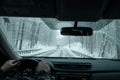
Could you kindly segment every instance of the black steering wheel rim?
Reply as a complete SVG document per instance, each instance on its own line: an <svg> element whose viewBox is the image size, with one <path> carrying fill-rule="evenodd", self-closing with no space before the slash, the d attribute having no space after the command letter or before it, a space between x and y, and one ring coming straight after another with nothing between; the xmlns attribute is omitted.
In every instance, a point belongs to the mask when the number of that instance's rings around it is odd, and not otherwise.
<svg viewBox="0 0 120 80"><path fill-rule="evenodd" d="M40 61L38 61L34 59L29 59L25 58L27 59L21 59L17 61L20 61L20 66L18 68L20 69L26 67L35 67L33 68L37 67L37 66L39 62Z"/></svg>

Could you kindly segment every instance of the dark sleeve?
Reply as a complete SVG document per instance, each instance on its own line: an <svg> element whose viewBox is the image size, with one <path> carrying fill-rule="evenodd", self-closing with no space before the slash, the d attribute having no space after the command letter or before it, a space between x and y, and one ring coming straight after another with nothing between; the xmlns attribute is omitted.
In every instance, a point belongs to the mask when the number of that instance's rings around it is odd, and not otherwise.
<svg viewBox="0 0 120 80"><path fill-rule="evenodd" d="M50 80L50 76L51 76L49 72L48 74L48 72L44 70L39 70L41 71L37 71L35 74L35 80Z"/></svg>
<svg viewBox="0 0 120 80"><path fill-rule="evenodd" d="M2 70L0 70L0 79L5 79L6 77L6 75L4 71Z"/></svg>

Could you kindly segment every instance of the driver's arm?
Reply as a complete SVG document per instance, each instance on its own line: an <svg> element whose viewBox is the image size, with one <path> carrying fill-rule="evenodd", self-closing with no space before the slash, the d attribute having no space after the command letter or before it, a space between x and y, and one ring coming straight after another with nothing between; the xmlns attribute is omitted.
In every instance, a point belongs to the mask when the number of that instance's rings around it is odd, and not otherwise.
<svg viewBox="0 0 120 80"><path fill-rule="evenodd" d="M4 63L2 67L0 69L0 80L2 80L6 78L6 72L13 67L14 67L20 64L20 62L18 61L12 60L8 60L8 61Z"/></svg>

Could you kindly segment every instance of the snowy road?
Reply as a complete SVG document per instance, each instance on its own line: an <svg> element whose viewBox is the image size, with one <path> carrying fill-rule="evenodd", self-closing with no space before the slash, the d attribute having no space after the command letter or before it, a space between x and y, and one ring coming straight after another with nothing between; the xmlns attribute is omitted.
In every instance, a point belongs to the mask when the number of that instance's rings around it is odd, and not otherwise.
<svg viewBox="0 0 120 80"><path fill-rule="evenodd" d="M49 48L45 48L45 49L40 50L36 52L30 53L25 53L20 55L23 56L31 56L44 57L73 57L86 58L92 58L92 56L90 55L86 55L87 53L84 54L84 53L77 52L77 51L66 48L60 49Z"/></svg>

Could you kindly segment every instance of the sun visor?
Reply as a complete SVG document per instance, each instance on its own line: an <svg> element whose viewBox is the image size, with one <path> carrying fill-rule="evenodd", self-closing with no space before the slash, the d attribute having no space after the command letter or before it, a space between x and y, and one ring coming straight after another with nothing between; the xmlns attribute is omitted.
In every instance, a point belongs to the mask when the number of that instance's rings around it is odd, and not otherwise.
<svg viewBox="0 0 120 80"><path fill-rule="evenodd" d="M73 21L78 20L82 21L80 20L85 21L95 21L101 18L102 14L103 10L104 12L103 5L108 3L106 3L106 0L58 0L58 8L59 6L58 11L58 18L61 20L71 20Z"/></svg>
<svg viewBox="0 0 120 80"><path fill-rule="evenodd" d="M25 17L23 16L28 17L55 17L56 15L56 9L55 11L56 7L56 1L54 0L0 0L0 16L18 16L22 17L20 16Z"/></svg>
<svg viewBox="0 0 120 80"><path fill-rule="evenodd" d="M105 12L104 11L103 19L120 19L120 0L111 0L111 1L107 8Z"/></svg>

